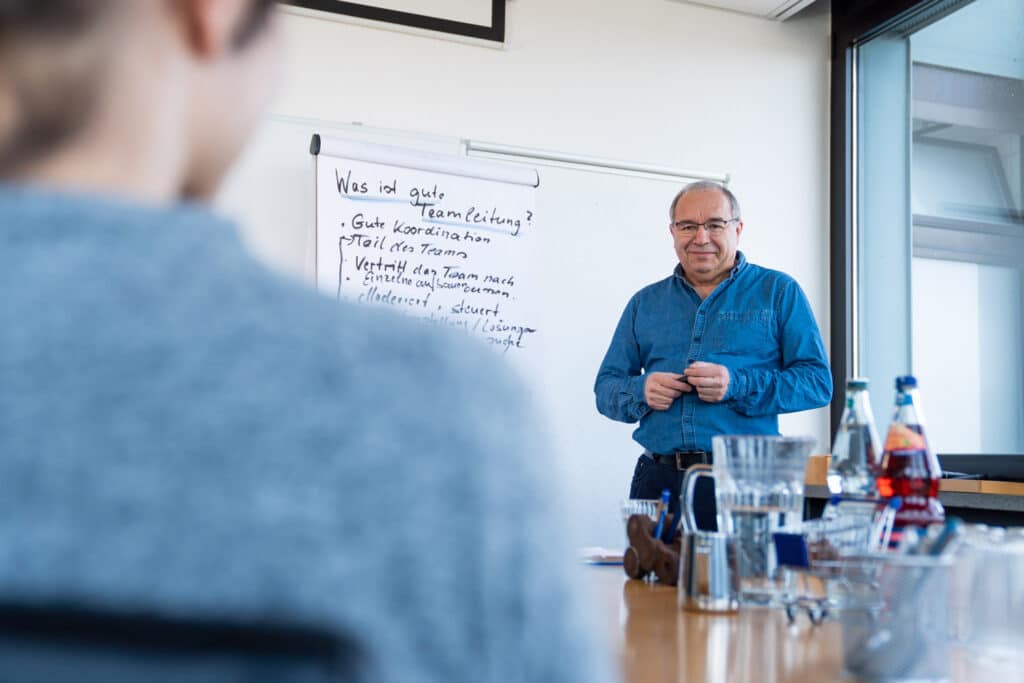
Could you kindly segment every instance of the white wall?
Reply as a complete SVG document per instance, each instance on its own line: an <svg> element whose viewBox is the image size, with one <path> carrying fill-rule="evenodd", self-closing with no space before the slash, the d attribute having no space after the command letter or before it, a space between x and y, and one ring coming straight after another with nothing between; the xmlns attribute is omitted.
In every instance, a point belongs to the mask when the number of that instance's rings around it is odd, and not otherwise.
<svg viewBox="0 0 1024 683"><path fill-rule="evenodd" d="M283 18L292 58L274 114L475 139L684 168L731 172L733 188L741 201L746 226L740 246L752 261L791 273L804 286L827 341L828 334L827 131L828 111L827 13L814 9L781 23L662 0L600 3L584 0L515 0L508 3L506 47L502 50L290 14ZM624 496L639 448L630 440L631 425L614 425L620 458L591 463L586 452L566 452L554 465L567 482L582 544L622 545L616 502ZM300 275L305 272L297 235L254 229L248 233L255 250L281 269ZM783 433L809 433L818 438L820 452L829 448L827 409L782 418ZM585 225L580 225L575 257L586 259L591 251ZM614 277L615 265L597 262L593 264ZM664 261L671 266L671 245L666 236ZM626 300L609 302L616 318ZM665 277L667 270L651 271L649 282ZM635 228L665 230L663 224Z"/></svg>

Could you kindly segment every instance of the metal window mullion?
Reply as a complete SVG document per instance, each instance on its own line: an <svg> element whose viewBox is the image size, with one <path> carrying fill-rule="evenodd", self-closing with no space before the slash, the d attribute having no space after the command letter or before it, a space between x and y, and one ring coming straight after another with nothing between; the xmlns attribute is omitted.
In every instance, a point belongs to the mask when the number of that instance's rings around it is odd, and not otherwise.
<svg viewBox="0 0 1024 683"><path fill-rule="evenodd" d="M906 282L906 297L908 316L906 323L906 357L909 361L909 370L913 372L914 363L913 350L913 315L914 309L913 300L913 242L914 228L912 211L913 177L912 165L913 161L913 91L912 54L909 37L904 37L906 48L905 53L906 59L905 66L906 100L905 123L907 130L905 153L906 157L904 206L907 244L905 268Z"/></svg>
<svg viewBox="0 0 1024 683"><path fill-rule="evenodd" d="M860 48L854 46L853 50L849 93L851 112L850 172L850 235L849 242L850 266L850 329L849 333L851 342L849 376L860 377L859 300L859 213L858 209L859 199L859 185L858 181L859 169L859 117L858 66L860 58Z"/></svg>

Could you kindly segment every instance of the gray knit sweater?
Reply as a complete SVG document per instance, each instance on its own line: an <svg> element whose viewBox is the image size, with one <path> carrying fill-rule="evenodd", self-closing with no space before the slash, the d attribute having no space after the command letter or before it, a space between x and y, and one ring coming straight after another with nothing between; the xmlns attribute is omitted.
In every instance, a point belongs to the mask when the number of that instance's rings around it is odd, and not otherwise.
<svg viewBox="0 0 1024 683"><path fill-rule="evenodd" d="M149 207L116 200L0 185L0 598L69 600L193 616L299 618L355 634L370 655L379 681L605 681L607 662L584 627L566 550L559 545L562 522L547 485L544 454L523 398L498 358L466 338L374 309L339 304L265 270L244 251L234 229L199 206Z"/></svg>

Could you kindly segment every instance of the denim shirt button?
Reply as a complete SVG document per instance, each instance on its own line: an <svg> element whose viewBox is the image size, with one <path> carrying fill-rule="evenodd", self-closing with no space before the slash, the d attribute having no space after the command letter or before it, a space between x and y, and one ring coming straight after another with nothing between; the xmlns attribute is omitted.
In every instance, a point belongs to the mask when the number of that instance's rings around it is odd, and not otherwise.
<svg viewBox="0 0 1024 683"><path fill-rule="evenodd" d="M701 339L700 335L696 337L694 337L693 342L696 343L700 343Z"/></svg>

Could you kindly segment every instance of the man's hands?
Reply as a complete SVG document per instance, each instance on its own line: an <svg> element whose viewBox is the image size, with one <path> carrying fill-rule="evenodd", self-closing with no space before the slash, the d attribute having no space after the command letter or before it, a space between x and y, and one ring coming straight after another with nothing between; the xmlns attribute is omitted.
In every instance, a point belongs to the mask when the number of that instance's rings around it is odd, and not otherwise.
<svg viewBox="0 0 1024 683"><path fill-rule="evenodd" d="M693 387L686 383L682 374L663 372L652 372L647 375L644 386L645 401L654 410L664 411L670 407L673 401L684 393L693 391Z"/></svg>
<svg viewBox="0 0 1024 683"><path fill-rule="evenodd" d="M685 379L697 392L699 398L704 401L713 403L722 401L728 390L730 379L729 371L725 366L706 362L693 362L684 372Z"/></svg>
<svg viewBox="0 0 1024 683"><path fill-rule="evenodd" d="M695 362L685 369L683 374L660 372L648 373L644 386L645 400L652 409L662 411L667 410L676 398L685 393L696 391L699 398L706 402L715 403L723 400L728 390L730 379L729 371L725 366L704 362Z"/></svg>

